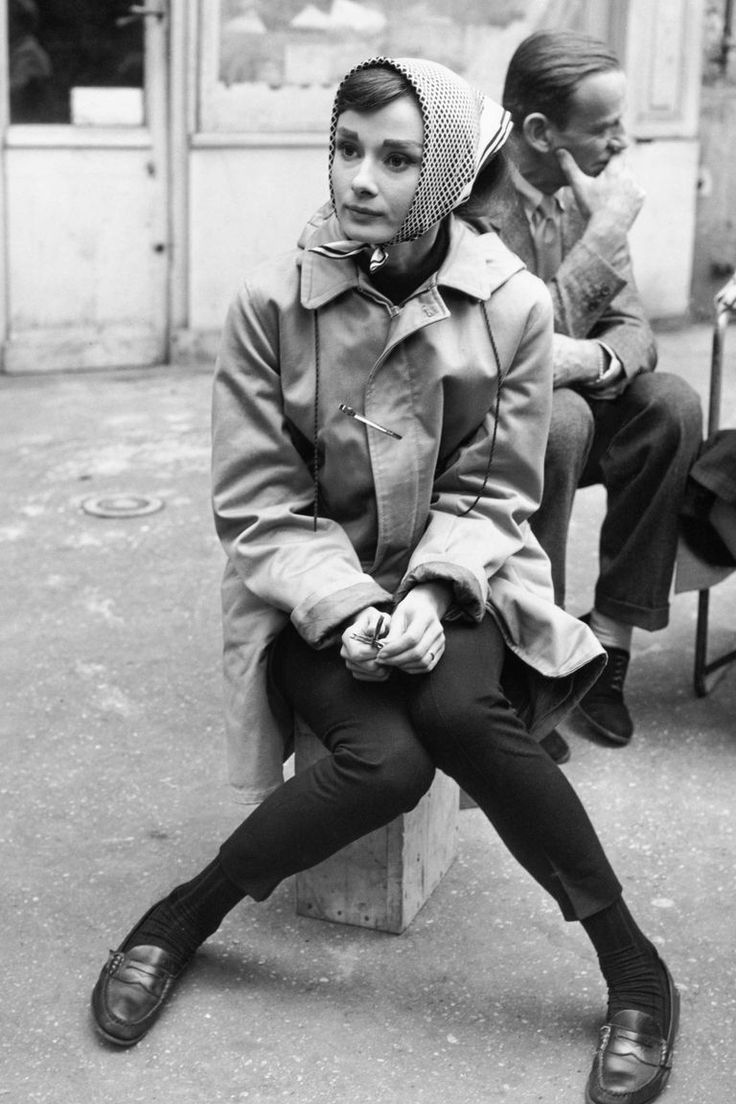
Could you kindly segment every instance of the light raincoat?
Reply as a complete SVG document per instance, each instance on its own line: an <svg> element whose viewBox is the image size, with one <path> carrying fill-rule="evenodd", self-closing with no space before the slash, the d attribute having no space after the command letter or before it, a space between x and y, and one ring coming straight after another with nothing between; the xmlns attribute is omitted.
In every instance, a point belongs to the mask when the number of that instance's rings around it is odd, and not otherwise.
<svg viewBox="0 0 736 1104"><path fill-rule="evenodd" d="M228 557L223 584L225 711L231 780L244 802L258 802L282 781L282 763L290 748L293 718L268 683L268 647L289 619L313 648L337 646L345 621L369 605L395 604L413 585L430 579L450 582L455 597L447 615L478 621L488 613L497 620L510 651L518 658L512 699L533 735L544 736L595 680L605 661L601 647L586 626L554 605L549 563L527 523L539 502L552 392L552 309L548 291L492 233L478 234L453 215L448 216L449 248L441 267L399 307L380 294L353 259L331 259L308 249L341 236L329 206L314 216L294 252L265 262L242 286L228 313L214 383L213 500L217 530ZM371 428L340 411L343 403L401 438Z"/></svg>

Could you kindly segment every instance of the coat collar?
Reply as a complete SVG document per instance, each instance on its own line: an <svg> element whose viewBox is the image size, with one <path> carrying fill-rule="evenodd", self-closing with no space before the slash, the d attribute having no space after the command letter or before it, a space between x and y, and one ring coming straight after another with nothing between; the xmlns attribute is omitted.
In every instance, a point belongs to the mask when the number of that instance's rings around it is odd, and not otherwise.
<svg viewBox="0 0 736 1104"><path fill-rule="evenodd" d="M457 291L477 300L485 300L524 265L501 241L495 233L477 234L458 218L451 214L448 252L437 274L429 283ZM301 303L307 309L318 309L351 289L366 285L366 278L352 258L336 260L309 251L309 246L335 240L342 235L330 205L325 205L310 220L299 239L301 253Z"/></svg>

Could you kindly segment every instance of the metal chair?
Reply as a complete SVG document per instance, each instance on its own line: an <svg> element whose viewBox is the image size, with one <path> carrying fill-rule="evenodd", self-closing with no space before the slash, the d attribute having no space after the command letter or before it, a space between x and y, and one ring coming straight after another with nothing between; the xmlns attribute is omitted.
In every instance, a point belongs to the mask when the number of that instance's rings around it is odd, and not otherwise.
<svg viewBox="0 0 736 1104"><path fill-rule="evenodd" d="M711 587L724 579L734 571L733 567L715 567L698 558L681 540L679 545L675 589L678 593L697 589L698 596L693 679L695 694L699 697L707 696L712 684L709 679L713 673L736 660L736 648L709 660L708 653L709 604ZM707 426L708 438L720 428L722 388L722 371L725 336L732 314L728 309L718 309L713 331Z"/></svg>

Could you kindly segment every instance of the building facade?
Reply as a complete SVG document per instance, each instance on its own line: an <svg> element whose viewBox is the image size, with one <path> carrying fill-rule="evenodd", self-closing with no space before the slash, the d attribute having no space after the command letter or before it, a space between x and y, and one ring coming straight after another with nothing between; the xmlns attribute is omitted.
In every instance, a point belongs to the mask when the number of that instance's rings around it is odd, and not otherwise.
<svg viewBox="0 0 736 1104"><path fill-rule="evenodd" d="M507 62L520 39L538 27L574 27L607 39L616 48L629 75L633 166L649 197L631 235L636 276L652 317L678 317L688 312L695 226L703 0L296 0L147 0L143 3L47 0L10 0L1 18L8 49L1 52L0 82L4 86L0 188L0 339L3 371L11 373L172 363L212 356L225 309L243 274L268 251L287 249L327 192L326 134L336 81L352 64L370 55L427 56L450 66L498 98Z"/></svg>

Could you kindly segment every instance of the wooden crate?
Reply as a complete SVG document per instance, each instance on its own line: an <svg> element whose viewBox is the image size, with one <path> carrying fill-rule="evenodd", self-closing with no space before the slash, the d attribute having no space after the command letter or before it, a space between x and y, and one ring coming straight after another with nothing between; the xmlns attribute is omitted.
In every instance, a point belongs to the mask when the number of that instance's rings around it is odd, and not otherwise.
<svg viewBox="0 0 736 1104"><path fill-rule="evenodd" d="M406 929L453 862L456 854L459 793L457 784L439 771L432 786L415 809L350 845L320 864L296 876L297 914L340 923L352 924L398 934ZM296 732L295 771L302 769L327 752L309 730L301 728Z"/></svg>

